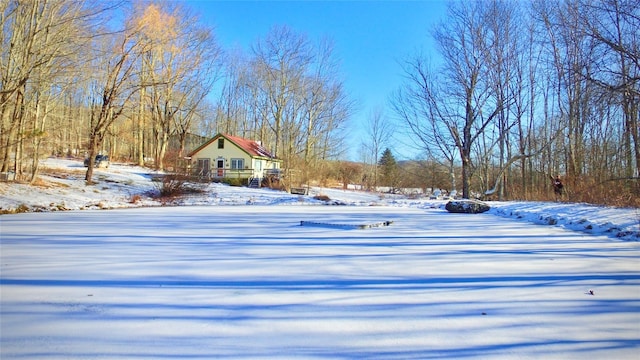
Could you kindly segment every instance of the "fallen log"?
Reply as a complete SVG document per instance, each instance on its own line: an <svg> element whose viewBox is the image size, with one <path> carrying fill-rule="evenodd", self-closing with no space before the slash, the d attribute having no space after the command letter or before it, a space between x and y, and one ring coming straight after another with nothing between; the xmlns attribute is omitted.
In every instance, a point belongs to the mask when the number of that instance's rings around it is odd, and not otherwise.
<svg viewBox="0 0 640 360"><path fill-rule="evenodd" d="M300 221L300 226L312 226L321 227L353 229L364 229L380 227L386 226L390 226L394 221L386 221L367 224L348 224L328 223L308 221Z"/></svg>

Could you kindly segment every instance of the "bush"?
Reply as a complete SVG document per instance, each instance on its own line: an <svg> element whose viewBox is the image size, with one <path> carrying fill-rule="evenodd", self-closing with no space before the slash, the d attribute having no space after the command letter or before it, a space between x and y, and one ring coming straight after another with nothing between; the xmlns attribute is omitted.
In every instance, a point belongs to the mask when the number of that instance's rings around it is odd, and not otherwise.
<svg viewBox="0 0 640 360"><path fill-rule="evenodd" d="M200 193L204 192L203 185L191 183L188 176L180 175L167 175L162 178L162 181L155 183L160 196L161 197L174 197L190 193Z"/></svg>
<svg viewBox="0 0 640 360"><path fill-rule="evenodd" d="M236 178L224 178L223 177L222 182L229 185L230 186L236 186L238 187L243 186L243 185L248 183L248 179Z"/></svg>
<svg viewBox="0 0 640 360"><path fill-rule="evenodd" d="M141 196L138 194L136 194L131 197L130 202L132 204L136 204L141 200Z"/></svg>
<svg viewBox="0 0 640 360"><path fill-rule="evenodd" d="M315 196L314 195L314 199L327 202L331 200L328 195L320 194Z"/></svg>
<svg viewBox="0 0 640 360"><path fill-rule="evenodd" d="M0 208L0 214L13 214L29 212L30 210L29 206L25 204L20 204L17 208L13 209L4 209Z"/></svg>
<svg viewBox="0 0 640 360"><path fill-rule="evenodd" d="M640 197L637 196L640 185L637 179L620 179L600 181L584 176L577 180L574 185L570 184L566 190L565 198L570 201L577 202L582 202L599 205L623 207L640 207Z"/></svg>

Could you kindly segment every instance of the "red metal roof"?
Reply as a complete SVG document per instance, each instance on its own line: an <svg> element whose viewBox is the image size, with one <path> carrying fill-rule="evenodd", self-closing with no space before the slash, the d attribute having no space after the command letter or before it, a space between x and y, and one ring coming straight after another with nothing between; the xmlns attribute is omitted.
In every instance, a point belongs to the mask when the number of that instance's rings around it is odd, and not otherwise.
<svg viewBox="0 0 640 360"><path fill-rule="evenodd" d="M272 158L275 158L266 148L259 143L255 141L242 138L225 134L220 134L247 152L252 156Z"/></svg>

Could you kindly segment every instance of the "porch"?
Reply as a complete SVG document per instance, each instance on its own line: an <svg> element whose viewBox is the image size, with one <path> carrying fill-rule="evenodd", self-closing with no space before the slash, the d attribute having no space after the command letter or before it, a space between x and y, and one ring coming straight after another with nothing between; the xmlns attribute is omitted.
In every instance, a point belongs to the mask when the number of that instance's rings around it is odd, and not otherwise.
<svg viewBox="0 0 640 360"><path fill-rule="evenodd" d="M237 179L245 185L253 187L259 187L265 177L273 180L279 180L281 172L281 169L261 169L263 170L249 169L223 168L195 168L191 173L191 175L203 180L214 181L219 181L231 179Z"/></svg>

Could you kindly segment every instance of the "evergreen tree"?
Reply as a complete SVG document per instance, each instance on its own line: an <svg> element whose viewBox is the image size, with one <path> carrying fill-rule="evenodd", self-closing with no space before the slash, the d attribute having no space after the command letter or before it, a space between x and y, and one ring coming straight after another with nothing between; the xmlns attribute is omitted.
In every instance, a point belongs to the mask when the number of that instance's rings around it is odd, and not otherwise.
<svg viewBox="0 0 640 360"><path fill-rule="evenodd" d="M386 148L383 152L378 164L380 168L381 185L396 188L398 181L398 166L394 156L389 148Z"/></svg>

